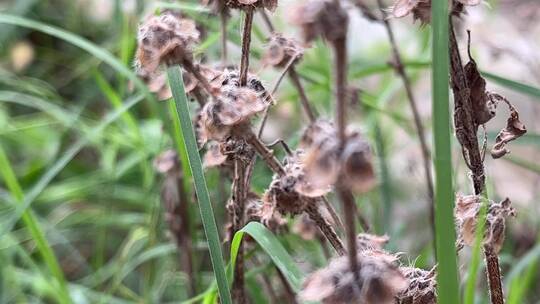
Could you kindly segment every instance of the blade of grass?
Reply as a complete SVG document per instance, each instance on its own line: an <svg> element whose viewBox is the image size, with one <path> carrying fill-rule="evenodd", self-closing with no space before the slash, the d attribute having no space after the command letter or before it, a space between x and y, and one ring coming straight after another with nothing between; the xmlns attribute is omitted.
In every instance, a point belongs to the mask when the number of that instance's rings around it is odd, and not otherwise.
<svg viewBox="0 0 540 304"><path fill-rule="evenodd" d="M176 105L176 107L183 136L180 140L186 148L197 195L202 220L209 248L212 265L216 279L220 296L221 303L229 304L232 303L221 250L219 236L217 229L213 211L204 175L200 157L191 120L181 72L179 66L168 67L167 73L170 85Z"/></svg>
<svg viewBox="0 0 540 304"><path fill-rule="evenodd" d="M432 71L432 79L433 95L432 100L433 110L434 152L435 184L435 210L436 244L436 259L438 264L437 279L438 304L452 304L459 303L459 293L458 276L455 241L456 240L453 211L454 203L454 196L452 182L452 169L450 127L449 96L449 28L448 1L432 1L432 27L433 35L432 56L433 60Z"/></svg>
<svg viewBox="0 0 540 304"><path fill-rule="evenodd" d="M38 250L54 278L56 279L59 286L58 292L60 303L71 303L71 299L67 287L66 281L63 272L53 251L46 238L44 233L39 225L37 218L33 213L32 210L25 210L22 214L22 218L23 222L28 229L37 246ZM18 182L11 165L1 145L0 146L0 170L6 184L17 203L22 204L24 200L24 194L22 189Z"/></svg>
<svg viewBox="0 0 540 304"><path fill-rule="evenodd" d="M143 95L138 95L127 100L123 107L115 111L108 114L97 126L93 127L87 135L81 138L72 145L64 153L48 170L25 195L22 204L18 205L14 215L12 215L9 221L4 222L4 223L0 230L0 237L4 235L7 231L11 231L14 225L19 219L25 211L35 200L64 167L76 156L79 151L98 135L102 133L107 126L118 119L123 113L143 100Z"/></svg>
<svg viewBox="0 0 540 304"><path fill-rule="evenodd" d="M500 85L521 93L532 96L532 97L536 97L536 101L540 101L540 89L529 85L502 77L498 75L483 71L481 74L487 78L492 80Z"/></svg>
<svg viewBox="0 0 540 304"><path fill-rule="evenodd" d="M250 222L239 231L235 235L231 244L231 265L234 267L239 246L243 236L246 233L250 235L262 248L270 257L276 266L280 269L287 280L290 284L294 291L298 292L301 288L303 277L302 273L292 259L285 249L274 235L263 225L257 222Z"/></svg>
<svg viewBox="0 0 540 304"><path fill-rule="evenodd" d="M44 23L13 15L0 13L0 23L15 25L31 29L56 37L74 45L86 51L95 57L110 65L113 69L133 82L136 87L150 100L154 101L154 98L145 85L135 74L135 73L110 53L106 50L79 36L64 30Z"/></svg>

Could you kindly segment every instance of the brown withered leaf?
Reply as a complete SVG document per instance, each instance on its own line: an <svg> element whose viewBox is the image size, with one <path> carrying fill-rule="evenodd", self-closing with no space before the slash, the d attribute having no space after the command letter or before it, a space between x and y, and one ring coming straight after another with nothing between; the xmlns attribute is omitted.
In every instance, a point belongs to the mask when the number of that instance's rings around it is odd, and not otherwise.
<svg viewBox="0 0 540 304"><path fill-rule="evenodd" d="M496 115L496 109L497 103L486 90L486 82L479 72L475 61L471 57L470 60L464 67L465 74L470 90L470 95L473 111L473 115L476 125L480 125L486 123Z"/></svg>
<svg viewBox="0 0 540 304"><path fill-rule="evenodd" d="M492 157L496 159L502 157L511 151L506 147L507 143L518 138L526 133L526 128L523 123L519 120L519 113L513 107L509 105L511 110L510 116L507 120L507 125L497 135L495 144L492 149L491 152Z"/></svg>

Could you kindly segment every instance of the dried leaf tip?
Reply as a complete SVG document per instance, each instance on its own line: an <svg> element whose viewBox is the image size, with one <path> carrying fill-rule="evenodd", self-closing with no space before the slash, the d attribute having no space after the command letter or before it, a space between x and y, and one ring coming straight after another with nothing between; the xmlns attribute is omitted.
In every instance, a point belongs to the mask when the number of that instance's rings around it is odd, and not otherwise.
<svg viewBox="0 0 540 304"><path fill-rule="evenodd" d="M491 151L492 157L496 159L502 157L511 152L506 146L509 142L516 139L520 137L526 133L526 128L523 123L519 120L519 114L514 107L509 105L510 109L510 115L507 120L507 125L498 134L496 138L496 142Z"/></svg>
<svg viewBox="0 0 540 304"><path fill-rule="evenodd" d="M311 42L320 36L329 41L334 41L345 38L348 30L348 15L346 10L340 5L339 1L329 0L310 0L295 7L291 12L290 19L293 24L301 28L303 38L305 43Z"/></svg>
<svg viewBox="0 0 540 304"><path fill-rule="evenodd" d="M474 243L476 230L481 204L481 198L476 195L462 196L458 194L455 209L455 216L459 234L458 242L460 250L465 245L472 246ZM510 200L508 198L496 204L490 200L487 213L483 245L489 245L497 254L502 247L504 240L505 226L506 218L510 216L515 217L516 213L515 209L511 206Z"/></svg>

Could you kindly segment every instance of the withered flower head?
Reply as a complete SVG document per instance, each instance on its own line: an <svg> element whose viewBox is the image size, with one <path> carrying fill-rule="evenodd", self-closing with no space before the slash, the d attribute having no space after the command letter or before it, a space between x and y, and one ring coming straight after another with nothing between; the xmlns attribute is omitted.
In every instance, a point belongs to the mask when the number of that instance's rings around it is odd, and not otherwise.
<svg viewBox="0 0 540 304"><path fill-rule="evenodd" d="M270 230L275 233L278 233L286 230L287 222L284 218L277 213L273 205L262 201L259 196L251 192L246 207L246 223L252 221L259 222L264 225Z"/></svg>
<svg viewBox="0 0 540 304"><path fill-rule="evenodd" d="M260 8L265 8L271 11L274 11L277 6L278 2L277 0L224 0L227 7L237 9Z"/></svg>
<svg viewBox="0 0 540 304"><path fill-rule="evenodd" d="M383 247L388 243L389 239L389 237L385 235L383 236L374 235L365 233L360 233L357 237L357 246L359 251L372 250L383 250Z"/></svg>
<svg viewBox="0 0 540 304"><path fill-rule="evenodd" d="M414 21L420 20L422 24L429 24L431 21L431 0L397 0L391 8L392 13L393 17L397 18L401 18L406 16L412 13ZM482 0L449 0L449 6L451 14L455 16L460 16L464 9L464 5L471 6L478 5Z"/></svg>
<svg viewBox="0 0 540 304"><path fill-rule="evenodd" d="M311 42L320 36L329 41L333 41L344 38L346 36L348 27L348 15L346 10L340 5L339 1L329 0L309 0L295 7L291 12L291 22L301 28L304 42L308 43Z"/></svg>
<svg viewBox="0 0 540 304"><path fill-rule="evenodd" d="M255 115L263 111L270 105L270 101L266 97L266 91L259 80L252 76L248 79L248 85L245 87L240 87L236 72L225 72L212 83L213 86L219 83L221 93L210 102L206 103L200 114L200 119L198 123L200 128L199 137L200 143L204 143L208 140L222 140L230 134L232 127L241 126L248 128L246 124Z"/></svg>
<svg viewBox="0 0 540 304"><path fill-rule="evenodd" d="M188 19L182 18L177 14L170 11L166 11L158 16L151 16L145 22L140 25L137 38L138 44L135 65L140 75L152 76L161 64L169 65L183 62L185 60L192 60L192 49L199 39L199 33L196 28L195 22Z"/></svg>
<svg viewBox="0 0 540 304"><path fill-rule="evenodd" d="M347 256L338 257L332 260L328 266L310 275L306 280L300 294L300 298L305 301L319 301L326 304L357 303L376 304L387 304L394 303L395 296L407 286L407 280L390 257L384 257L384 252L379 255L365 255L360 252L357 256L359 266L357 276L359 280L355 282L355 275L352 273Z"/></svg>
<svg viewBox="0 0 540 304"><path fill-rule="evenodd" d="M498 134L496 138L496 142L491 151L492 158L499 158L509 153L509 149L506 147L507 143L520 137L526 133L526 128L524 124L519 120L519 115L515 108L509 104L510 110L510 115L507 120L507 125Z"/></svg>
<svg viewBox="0 0 540 304"><path fill-rule="evenodd" d="M273 33L269 40L263 59L263 63L276 67L284 68L291 60L294 60L294 63L298 62L301 57L303 53L303 49L295 40L285 37L279 33Z"/></svg>
<svg viewBox="0 0 540 304"><path fill-rule="evenodd" d="M397 304L436 304L436 288L435 267L428 271L422 269L411 267L400 267L401 271L409 281L409 283L405 290L399 293L397 299Z"/></svg>
<svg viewBox="0 0 540 304"><path fill-rule="evenodd" d="M157 171L161 173L166 174L175 170L179 170L179 164L178 157L177 153L173 150L170 149L163 152L155 158L154 162L154 166Z"/></svg>
<svg viewBox="0 0 540 304"><path fill-rule="evenodd" d="M360 133L354 130L347 130L347 135L346 142L342 150L340 150L339 141L336 128L331 122L324 120L318 120L307 128L304 133L301 140L300 147L306 150L304 161L306 181L315 188L322 189L326 189L336 183L339 177L342 177L342 182L346 183L350 189L358 193L363 193L368 191L375 185L375 176L371 161L372 156L370 148L367 142Z"/></svg>
<svg viewBox="0 0 540 304"><path fill-rule="evenodd" d="M207 151L204 156L203 160L203 164L205 168L209 168L219 166L224 164L228 159L228 155L222 153L220 148L219 143L213 142L207 146Z"/></svg>
<svg viewBox="0 0 540 304"><path fill-rule="evenodd" d="M458 241L459 247L466 245L470 246L474 245L476 227L480 213L481 201L480 197L476 195L462 196L458 194L455 210L455 216L458 227L459 234ZM498 203L490 202L487 212L484 237L484 244L492 247L497 254L502 247L504 241L505 221L507 217L516 215L516 212L508 198Z"/></svg>

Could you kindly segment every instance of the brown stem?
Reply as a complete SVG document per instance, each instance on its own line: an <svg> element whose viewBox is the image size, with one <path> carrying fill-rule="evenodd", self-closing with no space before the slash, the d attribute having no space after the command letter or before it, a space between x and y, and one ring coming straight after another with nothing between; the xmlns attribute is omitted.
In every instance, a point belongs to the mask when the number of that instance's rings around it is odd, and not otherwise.
<svg viewBox="0 0 540 304"><path fill-rule="evenodd" d="M345 255L346 252L344 248L343 244L341 240L333 228L327 220L322 216L317 207L316 203L312 202L308 202L305 211L309 216L311 220L313 220L318 227L329 242L334 248L339 255Z"/></svg>
<svg viewBox="0 0 540 304"><path fill-rule="evenodd" d="M487 276L489 285L490 297L492 304L504 304L504 297L501 280L501 276L498 258L498 256L491 246L485 244L484 248L484 252L486 260L486 264Z"/></svg>
<svg viewBox="0 0 540 304"><path fill-rule="evenodd" d="M284 169L281 164L276 158L271 150L267 148L265 144L263 144L253 132L249 132L245 137L247 143L251 145L254 149L270 168L273 172L279 175L284 175L285 173Z"/></svg>
<svg viewBox="0 0 540 304"><path fill-rule="evenodd" d="M197 66L195 66L192 62L188 60L184 60L182 64L182 65L189 73L193 74L193 75L201 85L207 92L209 94L212 96L215 96L215 93L208 81L200 72Z"/></svg>
<svg viewBox="0 0 540 304"><path fill-rule="evenodd" d="M275 32L275 30L274 26L265 9L261 9L260 12L263 19L268 28L271 33Z"/></svg>
<svg viewBox="0 0 540 304"><path fill-rule="evenodd" d="M454 120L456 136L462 147L464 157L468 167L471 170L475 195L482 193L485 183L484 168L478 142L477 133L478 126L476 125L472 116L473 111L469 85L467 81L462 63L451 17L450 18L449 24L450 30L450 55L451 83L454 96Z"/></svg>
<svg viewBox="0 0 540 304"><path fill-rule="evenodd" d="M452 17L449 18L450 37L450 56L451 82L454 95L454 119L456 136L461 145L465 161L471 171L475 195L479 195L483 192L485 185L485 180L483 163L483 159L478 142L477 132L478 128L472 117L473 111L472 102L470 94L470 87L466 77L460 55L453 24ZM499 267L498 256L491 246L487 245L483 247L487 265L486 269L489 286L491 301L492 304L504 304L504 299L501 276Z"/></svg>
<svg viewBox="0 0 540 304"><path fill-rule="evenodd" d="M345 223L347 232L347 243L349 262L352 272L356 282L359 282L359 276L358 269L359 269L357 257L356 227L355 224L355 205L354 198L350 190L342 187L337 187L336 191L340 199L343 203L344 209L343 211L345 219Z"/></svg>
<svg viewBox="0 0 540 304"><path fill-rule="evenodd" d="M247 196L246 183L245 185L246 177L246 163L239 157L235 157L234 164L234 173L232 202L233 212L233 225L232 229L234 233L242 228L244 223L245 203ZM232 295L234 302L242 304L245 303L244 274L244 264L243 243L241 242L238 249L238 253L234 271L234 278L232 288Z"/></svg>
<svg viewBox="0 0 540 304"><path fill-rule="evenodd" d="M321 199L322 200L332 219L337 226L343 231L345 230L343 224L336 211L329 201L324 195Z"/></svg>
<svg viewBox="0 0 540 304"><path fill-rule="evenodd" d="M293 84L296 88L299 94L300 100L305 113L309 119L310 123L313 123L316 119L316 117L303 87L301 83L298 75L294 66L292 66L289 70L289 75Z"/></svg>
<svg viewBox="0 0 540 304"><path fill-rule="evenodd" d="M227 13L226 8L224 8L220 11L221 31L221 56L223 68L227 66L228 57L227 40L228 40L227 35L227 25L228 17Z"/></svg>
<svg viewBox="0 0 540 304"><path fill-rule="evenodd" d="M254 16L253 8L247 8L245 11L246 16L244 26L242 38L242 49L240 69L240 77L239 75L240 86L246 86L247 82L247 77L249 65L250 46L251 40L251 32L253 21L253 14Z"/></svg>
<svg viewBox="0 0 540 304"><path fill-rule="evenodd" d="M344 147L346 140L346 104L347 106L346 97L346 75L347 67L346 69L347 59L346 40L344 36L343 38L339 38L332 41L334 49L335 67L335 74L336 106L335 114L339 141L340 141L340 150Z"/></svg>
<svg viewBox="0 0 540 304"><path fill-rule="evenodd" d="M425 135L424 129L415 98L411 86L410 80L405 71L394 33L388 18L386 18L384 5L381 0L377 0L379 9L383 15L382 21L385 27L392 50L395 65L394 66L396 71L402 80L404 85L407 96L412 113L421 148L423 161L423 165L427 188L429 201L430 221L433 239L435 240L434 206L434 191L432 179L430 153Z"/></svg>

